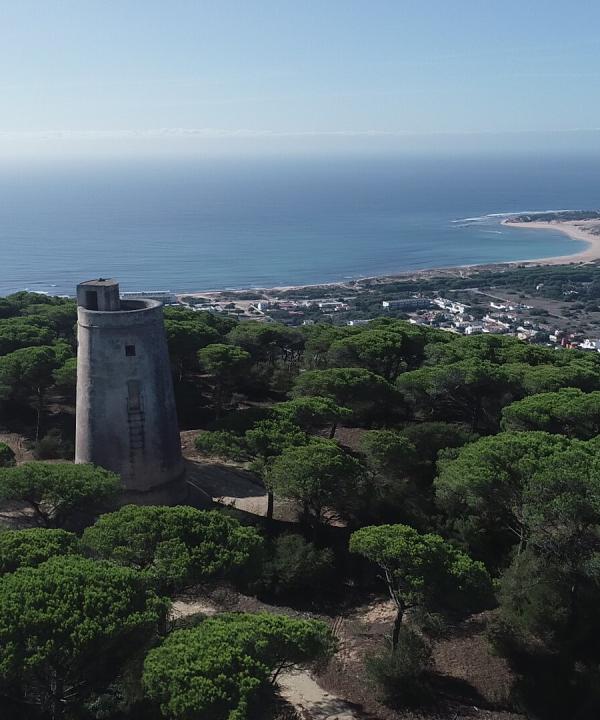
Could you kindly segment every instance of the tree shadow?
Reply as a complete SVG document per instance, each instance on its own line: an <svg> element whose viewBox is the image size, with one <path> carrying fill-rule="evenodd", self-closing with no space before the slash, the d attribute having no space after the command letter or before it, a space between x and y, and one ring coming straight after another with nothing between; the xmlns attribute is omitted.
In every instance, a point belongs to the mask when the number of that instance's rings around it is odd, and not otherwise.
<svg viewBox="0 0 600 720"><path fill-rule="evenodd" d="M264 486L257 476L247 470L223 463L194 460L187 459L186 464L186 474L187 478L211 497L216 498L222 497L247 498L266 495Z"/></svg>
<svg viewBox="0 0 600 720"><path fill-rule="evenodd" d="M428 679L435 697L438 699L442 698L447 701L451 701L486 709L496 709L496 707L483 697L475 687L465 679L437 673L430 673Z"/></svg>

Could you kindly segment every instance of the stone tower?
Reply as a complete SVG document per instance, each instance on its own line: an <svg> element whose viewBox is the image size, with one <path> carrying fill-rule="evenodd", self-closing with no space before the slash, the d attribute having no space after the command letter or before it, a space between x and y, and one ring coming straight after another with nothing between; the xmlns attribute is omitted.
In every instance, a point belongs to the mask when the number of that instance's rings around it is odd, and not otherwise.
<svg viewBox="0 0 600 720"><path fill-rule="evenodd" d="M141 503L163 501L183 474L183 465L161 302L149 299L121 300L116 280L100 278L77 285L78 327L77 400L76 407L76 462L96 464L119 474L128 500Z"/></svg>

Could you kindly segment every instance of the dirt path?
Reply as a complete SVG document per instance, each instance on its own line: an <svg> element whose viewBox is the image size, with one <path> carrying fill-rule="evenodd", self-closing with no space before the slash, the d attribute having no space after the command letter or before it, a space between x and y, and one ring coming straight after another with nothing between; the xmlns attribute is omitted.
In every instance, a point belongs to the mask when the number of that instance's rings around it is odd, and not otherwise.
<svg viewBox="0 0 600 720"><path fill-rule="evenodd" d="M279 674L278 683L282 697L295 707L301 717L313 720L357 720L360 716L349 703L324 691L306 670L291 670Z"/></svg>

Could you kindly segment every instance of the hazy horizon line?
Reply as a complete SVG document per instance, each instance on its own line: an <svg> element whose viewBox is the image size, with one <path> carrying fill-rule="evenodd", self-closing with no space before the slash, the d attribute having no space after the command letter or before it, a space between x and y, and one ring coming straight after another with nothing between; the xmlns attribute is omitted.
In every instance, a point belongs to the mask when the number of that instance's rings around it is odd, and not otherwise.
<svg viewBox="0 0 600 720"><path fill-rule="evenodd" d="M285 130L240 128L239 129L209 128L165 128L94 130L56 129L32 130L0 130L0 139L87 139L123 139L200 138L257 138L354 137L395 137L399 138L420 137L457 137L511 135L539 135L589 133L600 133L600 127L540 129L525 128L514 130L471 130L455 131L449 130L431 131L359 129L317 130Z"/></svg>

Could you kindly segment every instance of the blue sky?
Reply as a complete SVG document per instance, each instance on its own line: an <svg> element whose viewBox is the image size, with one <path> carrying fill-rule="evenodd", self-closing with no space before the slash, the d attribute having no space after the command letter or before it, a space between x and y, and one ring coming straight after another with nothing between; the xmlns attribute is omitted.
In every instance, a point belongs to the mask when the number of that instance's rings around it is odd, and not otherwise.
<svg viewBox="0 0 600 720"><path fill-rule="evenodd" d="M358 2L351 0L212 0L0 0L0 153L107 151L113 152L210 150L339 148L386 149L413 147L523 147L600 148L600 97L596 91L600 78L600 3L593 0L519 0L407 0Z"/></svg>

